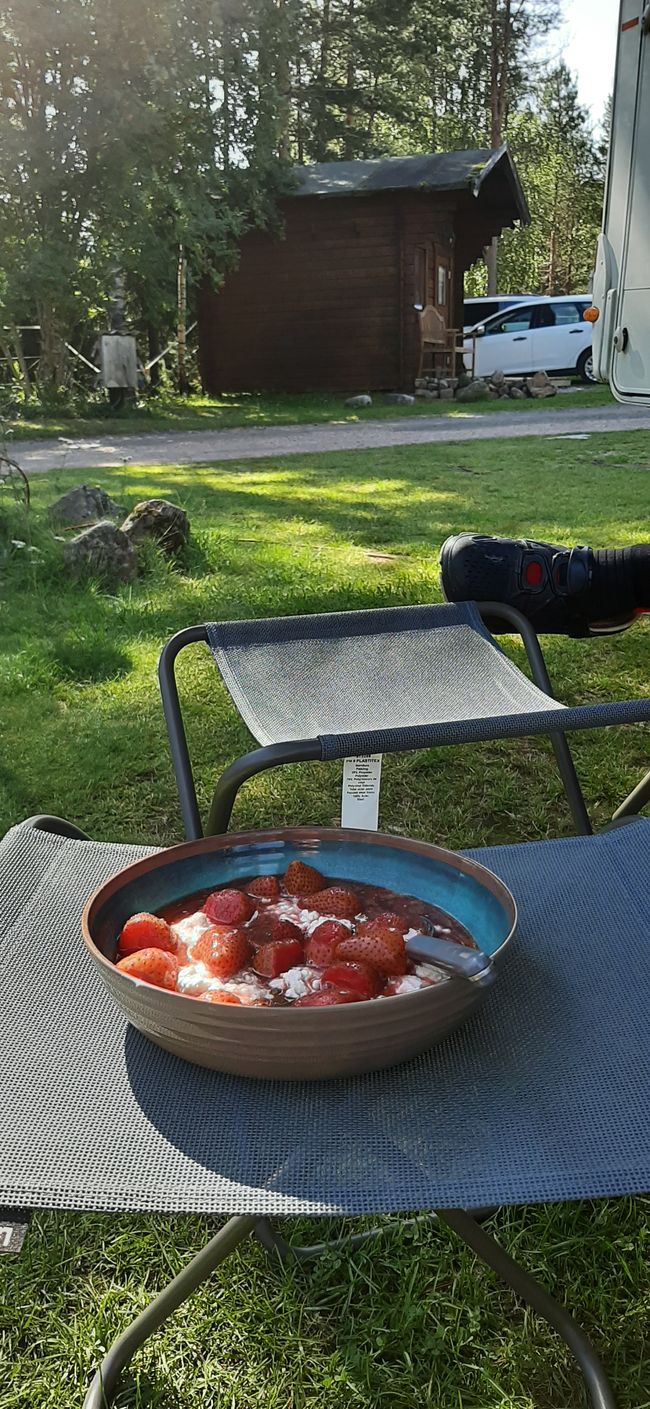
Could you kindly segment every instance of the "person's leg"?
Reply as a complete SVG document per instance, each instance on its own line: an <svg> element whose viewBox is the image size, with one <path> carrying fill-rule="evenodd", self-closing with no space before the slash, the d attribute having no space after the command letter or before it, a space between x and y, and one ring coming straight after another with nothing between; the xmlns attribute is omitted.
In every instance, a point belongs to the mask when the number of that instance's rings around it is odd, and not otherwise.
<svg viewBox="0 0 650 1409"><path fill-rule="evenodd" d="M440 554L442 588L447 601L500 601L515 607L531 620L537 631L580 637L621 631L631 625L637 613L650 610L650 543L622 549L594 550L586 546L570 548L531 540L517 540L465 533L446 539Z"/></svg>

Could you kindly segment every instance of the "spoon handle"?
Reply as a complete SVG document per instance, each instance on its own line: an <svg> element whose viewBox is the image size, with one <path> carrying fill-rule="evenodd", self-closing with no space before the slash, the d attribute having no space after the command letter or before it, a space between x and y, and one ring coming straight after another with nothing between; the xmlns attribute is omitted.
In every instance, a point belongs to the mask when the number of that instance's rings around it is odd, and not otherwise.
<svg viewBox="0 0 650 1409"><path fill-rule="evenodd" d="M435 965L481 986L492 984L497 974L492 960L483 952L453 943L436 936L419 934L406 939L406 947L410 959Z"/></svg>

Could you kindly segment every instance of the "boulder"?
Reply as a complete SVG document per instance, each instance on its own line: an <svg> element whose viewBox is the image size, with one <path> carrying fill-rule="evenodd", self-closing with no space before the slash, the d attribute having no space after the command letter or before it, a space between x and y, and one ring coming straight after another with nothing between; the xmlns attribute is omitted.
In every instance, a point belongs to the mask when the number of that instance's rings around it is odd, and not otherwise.
<svg viewBox="0 0 650 1409"><path fill-rule="evenodd" d="M48 510L48 516L52 524L59 526L73 526L77 527L108 519L117 518L122 514L120 508L110 496L98 486L88 486L84 484L72 489L55 501Z"/></svg>
<svg viewBox="0 0 650 1409"><path fill-rule="evenodd" d="M415 401L414 395L400 392L391 392L385 394L383 398L384 404L391 405L412 405Z"/></svg>
<svg viewBox="0 0 650 1409"><path fill-rule="evenodd" d="M557 389L550 379L545 371L540 371L527 379L527 385L530 395L538 399L557 395Z"/></svg>
<svg viewBox="0 0 650 1409"><path fill-rule="evenodd" d="M441 388L439 394L439 398L445 400L450 400L450 401L454 399L454 391L453 387L447 386L448 387Z"/></svg>
<svg viewBox="0 0 650 1409"><path fill-rule="evenodd" d="M151 499L138 503L122 524L122 531L131 543L137 545L145 541L152 541L162 550L170 556L180 551L187 543L190 528L188 516L181 508L164 499Z"/></svg>
<svg viewBox="0 0 650 1409"><path fill-rule="evenodd" d="M71 576L77 579L95 578L107 584L132 581L137 574L137 554L128 537L110 521L106 520L86 529L65 544L64 551L64 562Z"/></svg>
<svg viewBox="0 0 650 1409"><path fill-rule="evenodd" d="M439 399L439 394L438 390L423 388L417 388L415 394L415 398L419 400L430 401Z"/></svg>
<svg viewBox="0 0 650 1409"><path fill-rule="evenodd" d="M469 372L463 370L460 374L457 380L457 386L460 388L464 388L470 385L472 381L472 378Z"/></svg>
<svg viewBox="0 0 650 1409"><path fill-rule="evenodd" d="M345 399L344 406L352 409L372 406L372 397L368 394L358 394Z"/></svg>
<svg viewBox="0 0 650 1409"><path fill-rule="evenodd" d="M516 386L512 386L509 391L509 397L512 399L525 399L526 393L520 388Z"/></svg>
<svg viewBox="0 0 650 1409"><path fill-rule="evenodd" d="M482 379L478 379L464 386L459 386L456 395L456 401L464 403L470 403L480 401L488 398L488 386L486 381Z"/></svg>
<svg viewBox="0 0 650 1409"><path fill-rule="evenodd" d="M504 372L500 370L496 370L489 376L489 382L491 386L498 389L504 386L506 380Z"/></svg>

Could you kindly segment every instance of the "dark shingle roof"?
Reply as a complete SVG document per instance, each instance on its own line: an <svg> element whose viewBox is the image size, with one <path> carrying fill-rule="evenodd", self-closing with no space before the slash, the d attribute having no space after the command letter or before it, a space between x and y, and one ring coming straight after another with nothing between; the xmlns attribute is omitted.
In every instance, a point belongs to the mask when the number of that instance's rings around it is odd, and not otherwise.
<svg viewBox="0 0 650 1409"><path fill-rule="evenodd" d="M306 196L327 197L370 194L400 189L442 191L469 190L478 196L486 179L498 173L506 179L520 219L528 223L529 215L527 204L516 170L506 144L497 149L478 149L413 156L319 163L292 169L298 184L291 194L296 197Z"/></svg>

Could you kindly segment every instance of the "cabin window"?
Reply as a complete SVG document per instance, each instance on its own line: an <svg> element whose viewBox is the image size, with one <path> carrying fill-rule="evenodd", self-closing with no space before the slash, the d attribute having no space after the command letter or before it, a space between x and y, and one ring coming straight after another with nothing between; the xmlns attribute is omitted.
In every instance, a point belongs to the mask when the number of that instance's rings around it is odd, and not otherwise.
<svg viewBox="0 0 650 1409"><path fill-rule="evenodd" d="M443 264L438 264L437 271L437 305L446 307L447 301L447 267Z"/></svg>
<svg viewBox="0 0 650 1409"><path fill-rule="evenodd" d="M414 272L414 304L417 309L423 309L427 303L428 259L428 252L426 246L415 247Z"/></svg>

